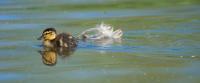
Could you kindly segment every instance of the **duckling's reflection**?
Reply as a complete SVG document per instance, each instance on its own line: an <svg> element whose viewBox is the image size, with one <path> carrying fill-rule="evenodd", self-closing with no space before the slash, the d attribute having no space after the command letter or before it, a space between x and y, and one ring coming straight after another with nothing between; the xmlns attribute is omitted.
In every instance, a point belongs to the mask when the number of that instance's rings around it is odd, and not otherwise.
<svg viewBox="0 0 200 83"><path fill-rule="evenodd" d="M42 62L46 65L50 66L54 66L57 62L57 55L55 51L39 51L39 52L42 56Z"/></svg>
<svg viewBox="0 0 200 83"><path fill-rule="evenodd" d="M71 55L73 54L76 49L77 48L62 48L64 47L56 48L52 48L44 47L43 49L38 51L42 56L42 60L43 64L47 65L48 66L52 66L56 65L57 61L57 56L59 56L64 59L65 58L66 58Z"/></svg>

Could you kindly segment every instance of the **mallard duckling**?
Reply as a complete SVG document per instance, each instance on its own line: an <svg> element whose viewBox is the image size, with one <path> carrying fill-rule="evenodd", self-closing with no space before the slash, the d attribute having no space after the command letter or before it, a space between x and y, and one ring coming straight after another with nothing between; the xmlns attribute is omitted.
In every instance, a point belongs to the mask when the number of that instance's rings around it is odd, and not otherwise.
<svg viewBox="0 0 200 83"><path fill-rule="evenodd" d="M57 34L56 30L54 29L56 28L49 28L45 29L42 33L42 35L37 39L40 40L42 39L43 41L43 46L47 47L51 47L55 48L60 47L69 48L73 48L77 46L77 42L76 38L71 35L72 34L67 33L63 33Z"/></svg>

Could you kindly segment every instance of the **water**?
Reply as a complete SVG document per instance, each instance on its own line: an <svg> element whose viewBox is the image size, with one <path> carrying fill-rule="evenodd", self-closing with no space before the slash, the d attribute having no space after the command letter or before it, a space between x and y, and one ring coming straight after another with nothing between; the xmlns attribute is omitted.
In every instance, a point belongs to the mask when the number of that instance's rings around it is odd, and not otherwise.
<svg viewBox="0 0 200 83"><path fill-rule="evenodd" d="M13 0L1 0L0 5L0 83L42 83L56 83L54 82L64 83L68 82L73 83L123 83L179 83L200 83L200 74L199 70L200 60L200 9L200 0L167 0L169 1L161 0L160 1L154 0L151 1L145 0L136 1L130 0L66 0ZM36 39L46 27L55 27L60 32L70 32L76 36L83 30L94 27L97 24L101 23L102 21L115 27L116 28L121 28L124 32L122 43L116 43L104 45L92 42L80 42L78 47L70 56L57 56L57 63L53 66L48 66L43 63L42 57L38 51L42 49L41 42Z"/></svg>

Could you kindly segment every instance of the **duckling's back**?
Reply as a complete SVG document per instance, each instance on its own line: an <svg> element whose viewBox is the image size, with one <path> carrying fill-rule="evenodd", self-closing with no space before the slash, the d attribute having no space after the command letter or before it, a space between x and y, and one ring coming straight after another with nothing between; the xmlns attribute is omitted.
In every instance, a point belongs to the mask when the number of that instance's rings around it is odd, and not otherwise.
<svg viewBox="0 0 200 83"><path fill-rule="evenodd" d="M58 35L57 36L55 40L56 42L56 46L61 47L74 48L77 46L77 41L78 43L77 39L70 34L68 33L62 33Z"/></svg>

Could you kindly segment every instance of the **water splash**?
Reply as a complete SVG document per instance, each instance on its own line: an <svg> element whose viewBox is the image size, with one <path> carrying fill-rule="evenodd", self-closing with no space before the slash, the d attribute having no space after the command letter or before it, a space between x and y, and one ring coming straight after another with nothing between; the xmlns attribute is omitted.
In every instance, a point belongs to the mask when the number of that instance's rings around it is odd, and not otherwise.
<svg viewBox="0 0 200 83"><path fill-rule="evenodd" d="M111 25L105 24L102 22L102 23L98 25L94 28L91 28L84 31L79 35L82 36L83 39L100 40L105 39L120 39L122 37L123 33L121 29L118 29L114 31L114 29Z"/></svg>

